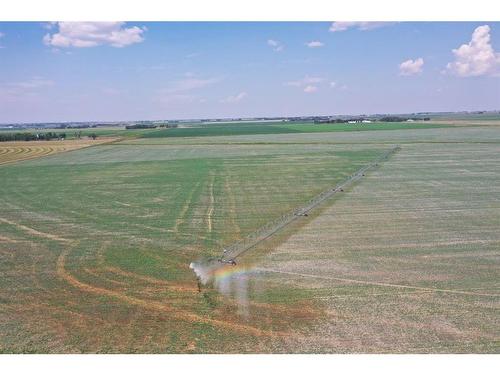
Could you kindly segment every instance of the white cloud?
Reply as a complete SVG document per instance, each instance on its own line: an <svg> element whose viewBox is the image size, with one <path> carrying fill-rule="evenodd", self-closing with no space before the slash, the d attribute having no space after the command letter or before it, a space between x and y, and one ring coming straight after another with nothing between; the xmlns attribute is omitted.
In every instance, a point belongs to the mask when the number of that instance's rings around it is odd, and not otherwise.
<svg viewBox="0 0 500 375"><path fill-rule="evenodd" d="M125 28L125 22L58 22L56 26L58 27L58 31L54 33L49 33L44 36L43 41L46 45L59 48L76 47L76 48L93 47L101 45L109 45L119 48L144 41L143 34L146 30L145 26L141 28L136 26Z"/></svg>
<svg viewBox="0 0 500 375"><path fill-rule="evenodd" d="M333 81L331 81L329 85L330 85L331 88L335 88L337 85L337 83Z"/></svg>
<svg viewBox="0 0 500 375"><path fill-rule="evenodd" d="M400 75L408 76L411 75L417 74L422 72L423 68L424 62L423 58L418 58L414 60L410 59L409 59L401 63L399 66Z"/></svg>
<svg viewBox="0 0 500 375"><path fill-rule="evenodd" d="M303 91L306 93L312 93L317 91L318 89L318 87L313 85L307 85L304 89Z"/></svg>
<svg viewBox="0 0 500 375"><path fill-rule="evenodd" d="M308 75L303 78L299 80L286 82L285 85L300 88L306 93L311 93L315 92L319 90L318 84L320 84L324 83L325 79L321 77L313 76L308 76Z"/></svg>
<svg viewBox="0 0 500 375"><path fill-rule="evenodd" d="M338 32L345 31L349 29L354 28L363 31L367 31L386 26L393 24L393 22L346 22L338 21L332 23L329 29L330 32Z"/></svg>
<svg viewBox="0 0 500 375"><path fill-rule="evenodd" d="M324 78L311 76L305 76L304 78L299 80L286 82L285 85L290 86L298 87L302 87L311 84L315 84L320 83L324 81Z"/></svg>
<svg viewBox="0 0 500 375"><path fill-rule="evenodd" d="M188 74L188 77L171 83L166 87L158 90L156 99L163 102L180 101L193 101L199 97L191 93L192 92L212 85L220 81L220 78L213 77L209 78L198 78Z"/></svg>
<svg viewBox="0 0 500 375"><path fill-rule="evenodd" d="M223 103L235 103L239 102L246 97L247 97L247 93L245 92L240 92L239 94L232 96L228 96L228 97L221 100L220 102Z"/></svg>
<svg viewBox="0 0 500 375"><path fill-rule="evenodd" d="M464 44L452 51L455 56L455 61L447 64L447 71L461 77L465 77L487 75L500 75L500 54L494 50L490 42L490 28L487 24L476 28L473 33L471 40L468 44Z"/></svg>
<svg viewBox="0 0 500 375"><path fill-rule="evenodd" d="M325 46L323 45L325 44L319 41L311 41L305 44L310 48L317 48Z"/></svg>
<svg viewBox="0 0 500 375"><path fill-rule="evenodd" d="M284 47L284 44L279 41L271 39L270 38L267 42L268 46L272 47L275 52L279 52L283 51Z"/></svg>

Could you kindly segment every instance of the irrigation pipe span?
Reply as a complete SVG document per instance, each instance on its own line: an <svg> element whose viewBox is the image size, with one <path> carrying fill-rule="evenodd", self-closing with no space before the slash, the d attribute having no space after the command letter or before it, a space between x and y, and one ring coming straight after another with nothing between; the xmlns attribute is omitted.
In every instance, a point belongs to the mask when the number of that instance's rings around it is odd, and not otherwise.
<svg viewBox="0 0 500 375"><path fill-rule="evenodd" d="M402 148L398 145L390 149L367 165L363 167L348 177L342 182L334 187L319 194L307 202L304 206L297 208L290 212L283 215L260 228L244 238L228 246L223 248L223 252L218 261L224 263L235 264L235 259L244 253L270 237L300 217L307 216L310 211L326 200L363 177L365 172L378 166L378 164L386 160L392 155Z"/></svg>

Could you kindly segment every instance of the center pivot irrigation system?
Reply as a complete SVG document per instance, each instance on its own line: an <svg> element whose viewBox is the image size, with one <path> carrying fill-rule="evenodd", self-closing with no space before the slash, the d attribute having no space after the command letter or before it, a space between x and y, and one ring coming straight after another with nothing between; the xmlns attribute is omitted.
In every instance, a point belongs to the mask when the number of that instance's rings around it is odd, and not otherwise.
<svg viewBox="0 0 500 375"><path fill-rule="evenodd" d="M237 258L263 241L267 239L294 221L301 217L307 216L310 211L335 194L343 191L347 187L363 177L367 171L376 167L382 162L386 160L393 154L402 148L398 145L384 153L369 164L363 167L348 177L342 182L334 187L319 194L307 202L304 206L297 208L290 212L285 214L270 222L244 238L224 248L221 257L217 259L221 263L236 265L235 259Z"/></svg>

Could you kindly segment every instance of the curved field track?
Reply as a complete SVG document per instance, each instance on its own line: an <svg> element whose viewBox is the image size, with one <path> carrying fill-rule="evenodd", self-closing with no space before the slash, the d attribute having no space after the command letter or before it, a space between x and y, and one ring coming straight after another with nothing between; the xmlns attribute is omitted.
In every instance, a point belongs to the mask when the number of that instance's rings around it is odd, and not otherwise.
<svg viewBox="0 0 500 375"><path fill-rule="evenodd" d="M37 158L46 156L62 152L74 150L99 144L107 143L115 140L115 138L102 138L95 140L85 139L79 140L57 141L22 141L4 142L0 143L0 165L25 160Z"/></svg>

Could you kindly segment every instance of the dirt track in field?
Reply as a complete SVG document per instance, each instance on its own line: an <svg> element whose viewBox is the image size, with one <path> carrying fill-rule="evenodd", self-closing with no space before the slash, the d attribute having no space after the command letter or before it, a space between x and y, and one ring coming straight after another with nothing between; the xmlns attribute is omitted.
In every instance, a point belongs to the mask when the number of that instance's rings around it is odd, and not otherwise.
<svg viewBox="0 0 500 375"><path fill-rule="evenodd" d="M61 237L54 234L47 233L41 232L32 228L9 220L4 218L0 218L0 222L2 222L11 225L28 233L35 236L62 242L70 242L72 241Z"/></svg>
<svg viewBox="0 0 500 375"><path fill-rule="evenodd" d="M287 336L285 332L269 331L246 325L239 323L233 323L229 321L224 321L203 317L187 311L182 311L160 302L145 300L130 296L120 292L95 286L82 282L70 274L65 267L66 259L71 251L70 247L61 253L57 260L56 270L59 277L75 287L86 292L118 299L128 304L138 306L146 309L159 311L168 313L171 318L187 322L207 323L220 328L230 329L237 332L241 332L251 334L257 336L265 336L270 337Z"/></svg>

